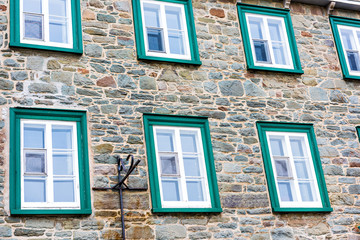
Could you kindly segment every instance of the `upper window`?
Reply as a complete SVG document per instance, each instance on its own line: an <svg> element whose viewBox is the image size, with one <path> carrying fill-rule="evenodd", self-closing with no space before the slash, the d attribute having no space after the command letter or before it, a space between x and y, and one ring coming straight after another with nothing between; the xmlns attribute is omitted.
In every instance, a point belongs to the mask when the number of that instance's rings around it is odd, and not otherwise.
<svg viewBox="0 0 360 240"><path fill-rule="evenodd" d="M86 139L86 117L85 112L68 112L32 109L11 109L11 147L11 181L10 186L13 191L11 193L11 214L24 214L28 213L35 214L54 214L55 212L63 214L70 213L74 214L78 213L83 214L91 213L89 194L89 174L82 174L88 172L87 146Z"/></svg>
<svg viewBox="0 0 360 240"><path fill-rule="evenodd" d="M360 24L360 20L331 16L330 21L332 28L335 42L343 74L344 78L349 79L360 79Z"/></svg>
<svg viewBox="0 0 360 240"><path fill-rule="evenodd" d="M194 22L192 14L191 0L162 1L152 0L133 0L134 18L138 56L139 59L157 60L175 62L197 64L201 64L198 53Z"/></svg>
<svg viewBox="0 0 360 240"><path fill-rule="evenodd" d="M26 47L82 53L81 23L80 16L80 5L79 1L65 0L16 0L11 2L11 40L10 45L17 47Z"/></svg>
<svg viewBox="0 0 360 240"><path fill-rule="evenodd" d="M332 211L330 206L318 151L312 125L306 124L265 123L259 121L257 124L264 162L270 195L273 211L278 212L322 211Z"/></svg>
<svg viewBox="0 0 360 240"><path fill-rule="evenodd" d="M146 114L144 117L144 124L148 156L149 174L153 207L153 212L221 212L215 172L214 164L207 120L206 118L184 117L167 116Z"/></svg>
<svg viewBox="0 0 360 240"><path fill-rule="evenodd" d="M299 73L303 73L297 49L290 16L289 10L271 8L238 3L239 16L245 51L247 64L249 69L277 71Z"/></svg>

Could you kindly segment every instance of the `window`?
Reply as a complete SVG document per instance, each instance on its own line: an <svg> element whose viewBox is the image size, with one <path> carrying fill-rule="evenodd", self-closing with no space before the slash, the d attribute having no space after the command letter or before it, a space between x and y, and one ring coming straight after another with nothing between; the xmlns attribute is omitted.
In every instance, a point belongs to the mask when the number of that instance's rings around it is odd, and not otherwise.
<svg viewBox="0 0 360 240"><path fill-rule="evenodd" d="M10 120L11 124L10 137L10 202L11 214L91 214L87 145L86 120L86 112L51 110L29 109L14 108L10 110Z"/></svg>
<svg viewBox="0 0 360 240"><path fill-rule="evenodd" d="M297 73L303 73L296 45L296 43L291 21L289 10L272 8L238 3L238 7L239 17L245 52L248 69L274 71Z"/></svg>
<svg viewBox="0 0 360 240"><path fill-rule="evenodd" d="M133 5L134 19L138 57L140 59L155 60L173 62L201 65L198 52L191 2L190 0L171 0L167 1L147 0L134 0Z"/></svg>
<svg viewBox="0 0 360 240"><path fill-rule="evenodd" d="M344 78L347 79L360 79L360 39L360 20L352 19L345 18L341 17L330 16L330 21L339 58Z"/></svg>
<svg viewBox="0 0 360 240"><path fill-rule="evenodd" d="M11 2L11 27L10 46L19 47L24 47L33 48L82 53L81 19L80 16L80 1L64 0L15 0Z"/></svg>
<svg viewBox="0 0 360 240"><path fill-rule="evenodd" d="M149 170L149 175L153 208L153 212L221 212L217 183L207 118L199 117L185 117L149 114L144 114L144 124Z"/></svg>
<svg viewBox="0 0 360 240"><path fill-rule="evenodd" d="M272 206L274 212L303 212L310 211L325 212L332 211L329 201L317 146L312 124L299 124L277 123L258 122L257 124L266 174L270 195Z"/></svg>

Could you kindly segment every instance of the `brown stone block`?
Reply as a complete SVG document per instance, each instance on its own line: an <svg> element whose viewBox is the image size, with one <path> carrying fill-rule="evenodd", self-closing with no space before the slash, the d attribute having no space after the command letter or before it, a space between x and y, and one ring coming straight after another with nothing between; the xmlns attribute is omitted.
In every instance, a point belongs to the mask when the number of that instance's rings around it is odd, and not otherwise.
<svg viewBox="0 0 360 240"><path fill-rule="evenodd" d="M92 11L88 9L85 9L82 13L82 20L95 20L95 13Z"/></svg>
<svg viewBox="0 0 360 240"><path fill-rule="evenodd" d="M122 239L121 236L121 230L105 230L103 231L102 232L102 239L116 240L120 239L118 240Z"/></svg>
<svg viewBox="0 0 360 240"><path fill-rule="evenodd" d="M149 209L149 194L147 193L138 193L124 192L124 196L123 198L124 204L124 208L127 209Z"/></svg>
<svg viewBox="0 0 360 240"><path fill-rule="evenodd" d="M102 87L111 87L115 88L116 87L116 83L113 77L111 76L106 76L100 79L96 82L96 85Z"/></svg>
<svg viewBox="0 0 360 240"><path fill-rule="evenodd" d="M154 239L154 234L153 229L152 229L148 226L132 226L134 227L130 227L130 229L126 231L127 238L132 239Z"/></svg>
<svg viewBox="0 0 360 240"><path fill-rule="evenodd" d="M94 208L97 209L111 209L116 210L120 209L119 199L119 195L118 192L106 191L107 192L99 191L95 191L94 194Z"/></svg>
<svg viewBox="0 0 360 240"><path fill-rule="evenodd" d="M117 215L117 211L95 211L95 217L116 217Z"/></svg>
<svg viewBox="0 0 360 240"><path fill-rule="evenodd" d="M312 34L310 33L305 31L301 31L301 35L305 37L312 37Z"/></svg>
<svg viewBox="0 0 360 240"><path fill-rule="evenodd" d="M222 18L226 17L225 16L225 13L223 9L219 9L214 8L210 9L210 14L217 17Z"/></svg>
<svg viewBox="0 0 360 240"><path fill-rule="evenodd" d="M94 152L97 153L101 154L110 153L112 152L114 147L112 146L114 145L108 144L101 144L94 147Z"/></svg>

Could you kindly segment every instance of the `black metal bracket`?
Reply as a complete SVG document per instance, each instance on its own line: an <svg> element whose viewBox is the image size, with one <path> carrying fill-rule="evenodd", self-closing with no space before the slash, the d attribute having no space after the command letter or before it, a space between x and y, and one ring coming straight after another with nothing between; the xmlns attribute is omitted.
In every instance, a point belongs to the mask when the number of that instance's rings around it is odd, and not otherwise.
<svg viewBox="0 0 360 240"><path fill-rule="evenodd" d="M125 183L126 180L132 172L133 172L140 162L140 160L137 160L134 164L134 159L133 155L129 154L126 159L126 162L130 160L130 165L127 171L126 170L123 159L116 155L117 161L118 179L118 183L112 187L106 188L99 188L95 187L91 189L96 190L115 190L119 191L119 196L121 213L122 229L122 239L125 240L125 225L123 207L123 198L122 191L124 190L139 191L143 191L148 189L146 188L129 188ZM126 171L124 177L120 176L122 171Z"/></svg>

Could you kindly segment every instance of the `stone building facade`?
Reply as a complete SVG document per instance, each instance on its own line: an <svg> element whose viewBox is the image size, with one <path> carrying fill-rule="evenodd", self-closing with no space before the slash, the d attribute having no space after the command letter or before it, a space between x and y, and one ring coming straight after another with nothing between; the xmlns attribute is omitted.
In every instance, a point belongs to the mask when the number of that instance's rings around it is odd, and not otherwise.
<svg viewBox="0 0 360 240"><path fill-rule="evenodd" d="M32 215L16 216L10 215L9 198L9 164L10 134L9 109L16 107L87 110L87 122L91 187L108 187L117 183L116 156L126 157L129 153L141 160L139 168L129 177L129 187L148 187L147 191L123 191L127 239L354 239L359 239L360 211L360 146L355 127L360 126L360 85L359 81L343 79L326 7L296 3L290 3L290 12L302 67L304 74L294 74L247 70L236 2L232 0L196 0L192 2L201 66L186 64L137 60L131 0L81 0L82 31L84 51L82 55L51 51L9 47L10 30L9 9L10 0L2 0L0 7L0 43L1 47L0 70L1 139L0 178L0 239L121 239L121 225L118 192L91 190L92 215ZM221 203L223 211L219 213L152 213L146 152L142 117L144 113L203 116L209 117L211 137ZM256 124L258 120L304 123L313 123L331 205L333 211L329 213L272 213ZM283 1L261 0L245 0L250 4L283 8ZM335 9L331 14L360 19L359 12Z"/></svg>

